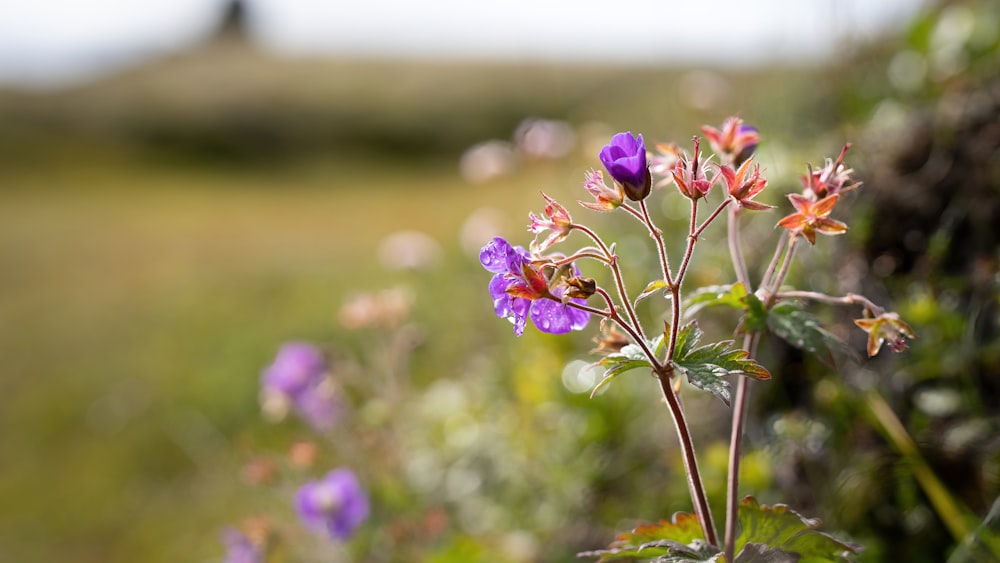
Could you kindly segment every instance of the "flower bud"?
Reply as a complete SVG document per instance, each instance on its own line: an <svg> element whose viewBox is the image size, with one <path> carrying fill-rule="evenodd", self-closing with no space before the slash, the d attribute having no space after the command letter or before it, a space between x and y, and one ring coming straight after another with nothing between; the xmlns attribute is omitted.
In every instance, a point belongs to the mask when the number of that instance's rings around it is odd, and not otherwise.
<svg viewBox="0 0 1000 563"><path fill-rule="evenodd" d="M563 297L570 298L574 298L587 299L595 293L597 288L595 280L587 277L577 276L565 280L564 284L568 287Z"/></svg>
<svg viewBox="0 0 1000 563"><path fill-rule="evenodd" d="M637 138L630 132L617 133L612 139L611 143L603 147L599 156L610 176L622 187L625 194L630 200L639 201L647 197L650 192L652 181L647 165L647 160L644 142L641 133Z"/></svg>

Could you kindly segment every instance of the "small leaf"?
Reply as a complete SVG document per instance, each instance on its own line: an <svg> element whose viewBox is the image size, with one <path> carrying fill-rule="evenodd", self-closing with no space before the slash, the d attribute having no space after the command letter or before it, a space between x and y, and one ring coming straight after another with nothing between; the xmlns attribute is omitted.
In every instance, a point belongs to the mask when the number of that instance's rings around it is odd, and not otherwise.
<svg viewBox="0 0 1000 563"><path fill-rule="evenodd" d="M747 496L741 504L738 513L740 531L735 541L736 553L735 563L781 563L814 562L851 563L862 549L858 546L839 540L828 534L818 530L821 521L804 517L785 505L779 503L772 506L760 505L753 497Z"/></svg>
<svg viewBox="0 0 1000 563"><path fill-rule="evenodd" d="M619 534L608 549L579 553L577 557L598 557L600 562L612 561L620 559L650 559L660 563L707 563L719 561L722 556L720 550L704 541L701 527L695 515L688 513L676 513L670 521L662 520L658 523L640 526L631 531Z"/></svg>
<svg viewBox="0 0 1000 563"><path fill-rule="evenodd" d="M674 357L678 358L687 356L690 352L700 341L704 333L699 328L696 321L693 321L680 328L678 332Z"/></svg>
<svg viewBox="0 0 1000 563"><path fill-rule="evenodd" d="M633 307L637 306L639 302L653 295L664 288L669 287L666 281L661 279L651 282L635 300L633 304Z"/></svg>
<svg viewBox="0 0 1000 563"><path fill-rule="evenodd" d="M591 394L591 397L595 396L598 391L604 387L619 375L631 370L644 367L649 368L653 368L640 346L633 344L628 344L622 348L619 352L607 355L595 364L607 368L602 379L595 387Z"/></svg>
<svg viewBox="0 0 1000 563"><path fill-rule="evenodd" d="M767 317L768 313L764 304L755 294L747 294L742 299L746 313L741 321L741 331L753 331L762 330L767 327Z"/></svg>
<svg viewBox="0 0 1000 563"><path fill-rule="evenodd" d="M773 306L767 316L766 322L769 329L793 346L815 354L818 358L829 366L834 366L834 351L840 352L847 355L854 355L846 343L824 329L819 319L802 309L800 305L789 301L782 301Z"/></svg>
<svg viewBox="0 0 1000 563"><path fill-rule="evenodd" d="M689 382L693 385L716 396L728 406L730 405L729 383L724 377L730 373L727 370L711 364L699 364L684 366L674 362L673 366L677 372L686 376Z"/></svg>
<svg viewBox="0 0 1000 563"><path fill-rule="evenodd" d="M685 318L692 318L703 309L707 307L724 305L734 308L741 309L745 307L742 300L748 293L742 282L730 285L718 285L702 287L697 290L686 299L684 303Z"/></svg>
<svg viewBox="0 0 1000 563"><path fill-rule="evenodd" d="M691 384L720 398L726 405L730 405L729 382L724 378L729 375L741 375L760 380L770 379L770 373L754 360L748 358L748 352L739 348L732 348L733 341L729 340L696 347L704 335L695 322L691 322L679 331L674 359L671 364L674 369L686 376Z"/></svg>

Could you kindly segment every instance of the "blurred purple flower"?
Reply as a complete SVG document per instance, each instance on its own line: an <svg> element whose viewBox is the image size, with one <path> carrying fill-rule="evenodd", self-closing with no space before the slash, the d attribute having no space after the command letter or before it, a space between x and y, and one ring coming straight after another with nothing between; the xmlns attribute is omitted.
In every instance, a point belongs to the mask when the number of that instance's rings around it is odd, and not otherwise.
<svg viewBox="0 0 1000 563"><path fill-rule="evenodd" d="M334 386L330 380L325 378L318 383L308 388L296 396L292 404L295 410L304 421L315 430L321 432L332 430L336 423L340 410L340 403L335 391Z"/></svg>
<svg viewBox="0 0 1000 563"><path fill-rule="evenodd" d="M262 398L265 414L276 420L282 419L291 406L312 428L318 431L327 431L333 428L339 409L339 403L328 375L328 367L320 350L312 344L301 342L292 342L282 345L275 360L262 374Z"/></svg>
<svg viewBox="0 0 1000 563"><path fill-rule="evenodd" d="M649 194L651 186L651 179L647 164L647 159L645 145L641 134L636 138L630 131L615 134L610 143L602 148L599 157L611 177L623 187L626 196L633 201L639 201L643 199Z"/></svg>
<svg viewBox="0 0 1000 563"><path fill-rule="evenodd" d="M509 319L514 326L516 336L522 335L529 316L539 330L553 334L560 334L583 329L589 320L589 313L568 306L561 301L565 287L559 287L549 290L548 281L533 265L529 254L521 247L512 247L503 237L496 237L480 251L480 260L485 269L495 274L487 287L494 302L494 310L498 317ZM586 301L582 299L569 299L582 305Z"/></svg>
<svg viewBox="0 0 1000 563"><path fill-rule="evenodd" d="M300 342L292 342L282 345L273 363L262 373L262 387L265 392L278 392L293 399L322 379L327 370L326 363L320 350L311 344Z"/></svg>
<svg viewBox="0 0 1000 563"><path fill-rule="evenodd" d="M356 529L369 515L369 500L353 472L347 469L342 468L331 471L321 480L308 482L299 489L295 499L295 505L300 517L306 526L333 539L344 541L350 538Z"/></svg>
<svg viewBox="0 0 1000 563"><path fill-rule="evenodd" d="M264 558L263 553L254 546L250 539L238 530L231 527L224 529L221 535L221 540L226 548L226 553L222 563L264 563Z"/></svg>

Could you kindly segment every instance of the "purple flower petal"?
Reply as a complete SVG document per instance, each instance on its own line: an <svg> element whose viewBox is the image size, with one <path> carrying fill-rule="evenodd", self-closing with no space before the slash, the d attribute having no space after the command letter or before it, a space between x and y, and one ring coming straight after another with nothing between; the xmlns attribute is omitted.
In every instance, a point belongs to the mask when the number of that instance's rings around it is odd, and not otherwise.
<svg viewBox="0 0 1000 563"><path fill-rule="evenodd" d="M280 349L273 363L262 373L262 387L269 392L277 392L293 398L321 378L328 369L322 354L318 348L310 344L301 342L291 342L283 345Z"/></svg>
<svg viewBox="0 0 1000 563"><path fill-rule="evenodd" d="M370 509L368 498L354 474L349 469L337 469L327 474L323 479L306 483L299 489L295 499L295 505L301 519L307 527L341 541L348 540L360 524L368 517Z"/></svg>
<svg viewBox="0 0 1000 563"><path fill-rule="evenodd" d="M496 237L483 247L480 253L480 261L484 268L493 273L502 273L508 271L508 256L513 253L513 249L509 243L501 237Z"/></svg>

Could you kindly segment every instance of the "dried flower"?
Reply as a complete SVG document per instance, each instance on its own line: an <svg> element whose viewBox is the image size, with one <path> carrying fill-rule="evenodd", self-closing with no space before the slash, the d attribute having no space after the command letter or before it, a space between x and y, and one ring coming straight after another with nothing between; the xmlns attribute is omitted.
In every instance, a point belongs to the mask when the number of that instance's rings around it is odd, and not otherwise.
<svg viewBox="0 0 1000 563"><path fill-rule="evenodd" d="M649 169L652 175L662 178L654 185L657 187L665 186L671 182L674 169L682 155L680 150L675 143L659 143L655 145L656 151L650 159Z"/></svg>
<svg viewBox="0 0 1000 563"><path fill-rule="evenodd" d="M751 157L759 141L759 134L755 127L743 123L742 119L735 117L728 117L720 130L709 126L703 126L702 131L708 139L714 151L726 162L730 162L734 166L739 166Z"/></svg>
<svg viewBox="0 0 1000 563"><path fill-rule="evenodd" d="M595 293L597 288L596 283L594 279L580 276L576 276L565 280L564 284L566 287L565 296L571 298L587 299Z"/></svg>
<svg viewBox="0 0 1000 563"><path fill-rule="evenodd" d="M826 160L826 164L822 169L815 171L810 166L808 174L800 179L804 188L804 195L809 198L815 200L832 195L838 195L855 189L861 186L862 182L852 182L853 169L848 168L842 163L847 151L852 146L848 143L844 145L836 161Z"/></svg>
<svg viewBox="0 0 1000 563"><path fill-rule="evenodd" d="M729 194L740 207L752 210L765 210L774 207L754 201L751 200L767 186L767 180L760 174L759 165L755 165L752 173L747 178L747 172L752 161L748 158L735 172L730 166L721 166L720 172L727 186Z"/></svg>
<svg viewBox="0 0 1000 563"><path fill-rule="evenodd" d="M832 219L828 217L838 199L838 195L831 195L817 202L811 200L799 194L789 194L789 198L797 212L785 217L778 222L778 226L788 229L793 232L800 232L811 244L815 244L815 238L816 232L826 235L838 235L846 232L847 227L844 223Z"/></svg>
<svg viewBox="0 0 1000 563"><path fill-rule="evenodd" d="M597 203L578 201L581 205L589 209L601 212L606 212L611 211L619 207L623 203L624 193L620 185L615 183L613 188L607 186L603 178L603 173L598 170L592 170L585 175L584 187L595 199Z"/></svg>
<svg viewBox="0 0 1000 563"><path fill-rule="evenodd" d="M354 473L347 469L341 468L332 471L319 481L310 481L300 488L295 497L295 503L299 516L308 527L333 539L343 541L349 539L356 529L369 516L369 501L367 495L360 485Z"/></svg>
<svg viewBox="0 0 1000 563"><path fill-rule="evenodd" d="M628 337L616 329L615 325L602 323L600 335L592 339L598 345L590 352L606 356L610 354L621 352L619 351L631 342Z"/></svg>
<svg viewBox="0 0 1000 563"><path fill-rule="evenodd" d="M709 180L706 174L708 159L700 159L700 140L696 137L693 141L694 145L694 156L690 160L685 156L678 161L672 173L673 180L681 193L686 197L695 200L705 196L718 178L718 174Z"/></svg>
<svg viewBox="0 0 1000 563"><path fill-rule="evenodd" d="M611 177L622 186L625 194L630 200L640 201L649 195L651 187L651 177L647 165L647 157L644 143L641 133L637 138L630 132L624 132L614 135L610 143L602 148L599 157Z"/></svg>
<svg viewBox="0 0 1000 563"><path fill-rule="evenodd" d="M538 254L545 251L551 246L565 239L571 231L573 226L571 217L565 208L543 192L542 196L547 202L544 218L529 212L529 231L537 235L547 230L553 231L539 244L537 238L530 244L531 254Z"/></svg>
<svg viewBox="0 0 1000 563"><path fill-rule="evenodd" d="M901 352L908 348L907 339L915 339L916 335L910 326L899 318L897 313L883 313L875 317L856 319L854 323L868 334L867 352L870 357L875 356L879 351L883 343L887 343L892 352Z"/></svg>

